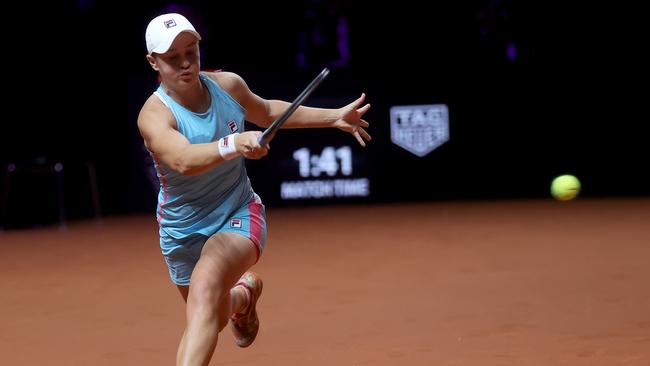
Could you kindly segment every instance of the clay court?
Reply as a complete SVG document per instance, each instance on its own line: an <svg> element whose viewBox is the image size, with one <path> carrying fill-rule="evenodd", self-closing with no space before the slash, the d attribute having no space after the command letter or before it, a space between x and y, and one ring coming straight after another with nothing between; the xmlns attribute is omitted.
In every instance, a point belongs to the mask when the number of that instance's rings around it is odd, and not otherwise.
<svg viewBox="0 0 650 366"><path fill-rule="evenodd" d="M262 323L257 342L246 350L236 348L229 330L222 334L212 365L428 365L650 365L650 199L630 199L582 199L563 203L549 200L414 203L409 204L268 209L268 249L255 269L265 277L265 290L258 307ZM177 344L183 328L183 302L169 280L157 243L157 225L153 215L138 215L68 223L67 229L51 228L0 232L1 284L0 354L6 365L94 366L113 365L173 365Z"/></svg>

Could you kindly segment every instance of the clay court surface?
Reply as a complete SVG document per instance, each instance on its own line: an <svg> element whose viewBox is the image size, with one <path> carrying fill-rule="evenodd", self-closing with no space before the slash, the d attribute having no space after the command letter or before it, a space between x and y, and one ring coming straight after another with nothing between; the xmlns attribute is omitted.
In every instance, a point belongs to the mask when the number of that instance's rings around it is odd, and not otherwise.
<svg viewBox="0 0 650 366"><path fill-rule="evenodd" d="M255 269L265 277L265 288L258 307L262 323L257 341L249 349L237 349L228 328L223 334L211 365L409 365L650 365L650 199L631 199L584 199L563 203L547 200L456 202L280 209L268 209L269 232L266 253ZM0 362L4 365L94 366L107 365L172 365L184 322L184 304L169 280L157 243L157 226L153 214L68 223L68 229L51 228L0 232L0 325Z"/></svg>

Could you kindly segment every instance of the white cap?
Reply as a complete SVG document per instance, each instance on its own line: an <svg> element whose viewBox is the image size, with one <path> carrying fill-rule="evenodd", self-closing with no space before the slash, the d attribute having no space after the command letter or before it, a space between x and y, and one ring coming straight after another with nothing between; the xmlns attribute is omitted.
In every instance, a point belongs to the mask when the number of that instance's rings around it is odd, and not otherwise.
<svg viewBox="0 0 650 366"><path fill-rule="evenodd" d="M175 13L159 15L148 24L145 35L147 50L150 55L153 52L161 54L167 52L175 39L181 32L189 32L196 36L199 41L201 37L189 20L182 15Z"/></svg>

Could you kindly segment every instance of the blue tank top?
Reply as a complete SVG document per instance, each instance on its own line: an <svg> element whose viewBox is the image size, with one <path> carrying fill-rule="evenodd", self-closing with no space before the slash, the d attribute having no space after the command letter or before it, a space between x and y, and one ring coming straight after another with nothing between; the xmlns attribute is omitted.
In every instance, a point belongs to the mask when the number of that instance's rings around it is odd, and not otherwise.
<svg viewBox="0 0 650 366"><path fill-rule="evenodd" d="M227 223L232 213L252 199L254 195L246 170L243 156L225 162L197 176L185 176L176 172L153 157L160 184L158 199L157 217L160 227L160 234L180 239L196 234L211 236ZM164 100L176 119L178 131L186 137L192 144L213 142L231 133L244 131L244 108L237 102L214 81L202 73L198 76L209 91L212 103L205 113L195 113L180 105L167 95L160 84L156 92Z"/></svg>

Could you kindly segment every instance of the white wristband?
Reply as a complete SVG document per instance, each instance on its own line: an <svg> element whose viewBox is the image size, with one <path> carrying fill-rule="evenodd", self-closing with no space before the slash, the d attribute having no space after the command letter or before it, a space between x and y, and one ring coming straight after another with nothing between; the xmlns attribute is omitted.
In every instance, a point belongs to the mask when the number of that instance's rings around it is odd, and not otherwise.
<svg viewBox="0 0 650 366"><path fill-rule="evenodd" d="M235 137L239 133L233 133L222 138L218 140L218 149L220 154L224 160L230 160L240 156L236 149L235 141Z"/></svg>

